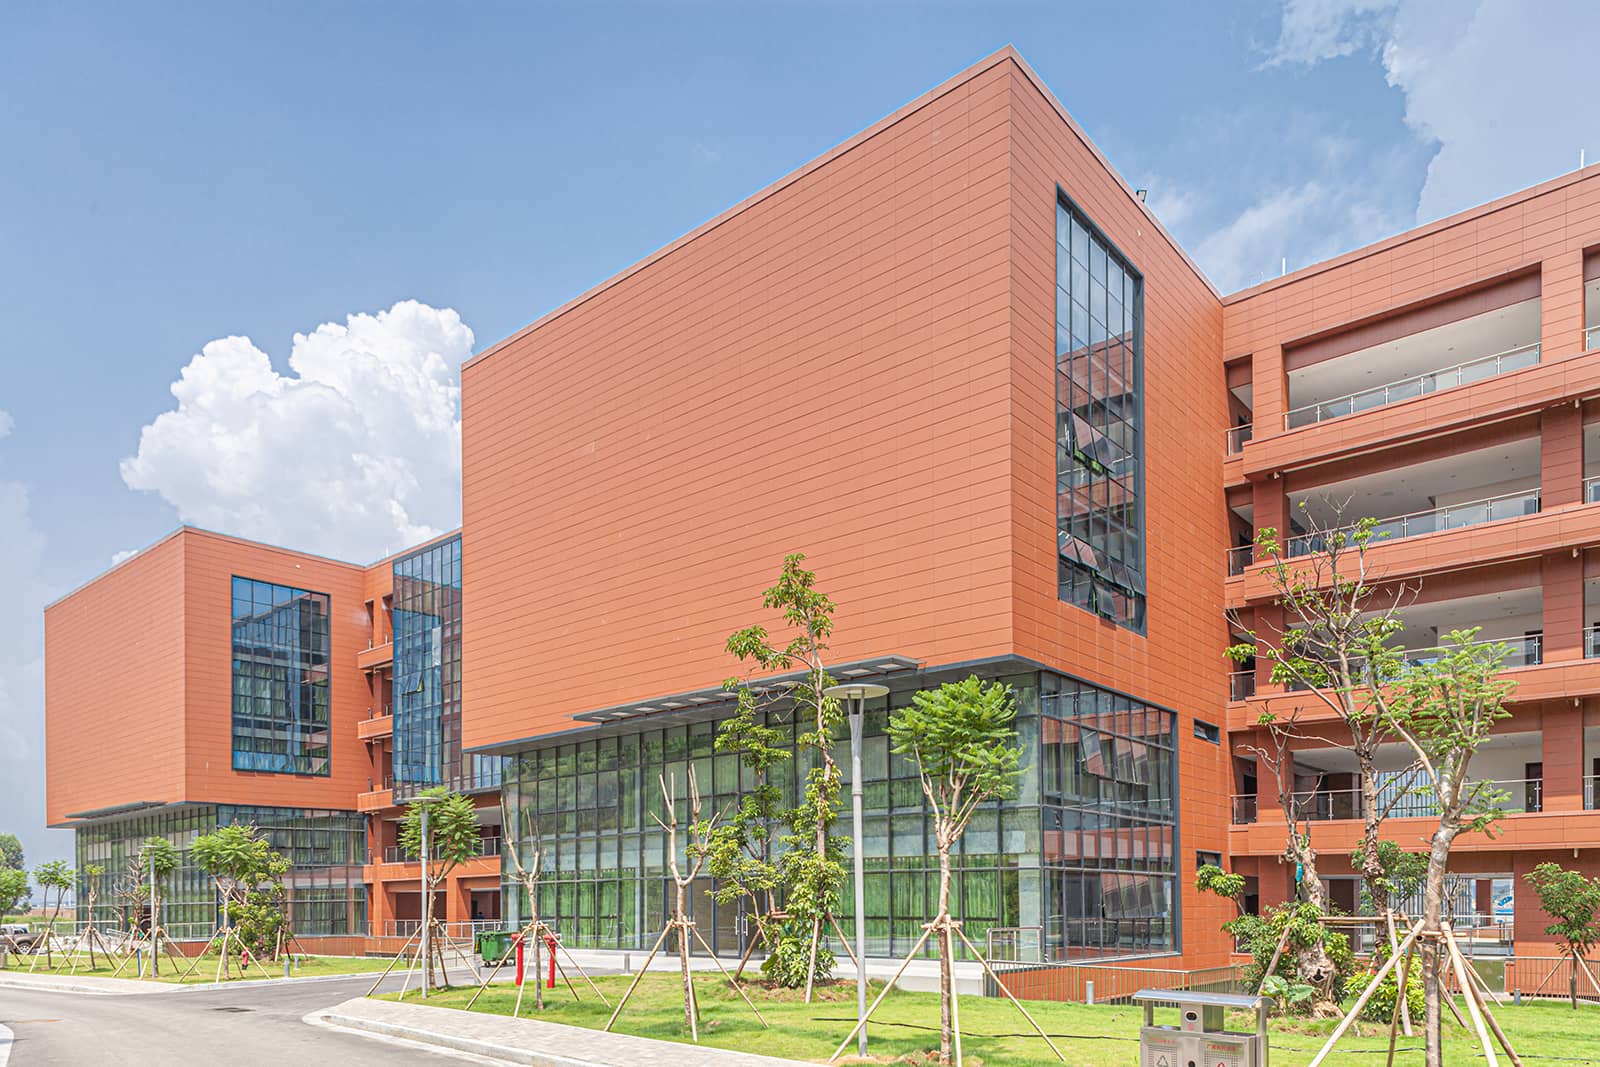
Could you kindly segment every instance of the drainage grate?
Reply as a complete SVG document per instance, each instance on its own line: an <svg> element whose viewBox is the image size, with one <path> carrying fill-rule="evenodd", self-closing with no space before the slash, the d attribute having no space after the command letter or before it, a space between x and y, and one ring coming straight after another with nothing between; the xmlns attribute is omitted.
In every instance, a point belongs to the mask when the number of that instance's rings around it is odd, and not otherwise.
<svg viewBox="0 0 1600 1067"><path fill-rule="evenodd" d="M222 1006L209 1009L216 1012L239 1013L243 1013L252 1012L254 1009L248 1007L234 1006Z"/></svg>

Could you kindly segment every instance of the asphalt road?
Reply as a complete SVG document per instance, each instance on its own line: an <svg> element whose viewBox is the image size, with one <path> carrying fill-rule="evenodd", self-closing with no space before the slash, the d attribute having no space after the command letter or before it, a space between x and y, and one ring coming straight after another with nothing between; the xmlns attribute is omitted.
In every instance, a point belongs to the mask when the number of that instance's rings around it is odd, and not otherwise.
<svg viewBox="0 0 1600 1067"><path fill-rule="evenodd" d="M0 988L0 1021L15 1033L8 1067L148 1067L171 1064L213 1065L220 1067L315 1067L324 1063L360 1067L416 1064L434 1067L463 1063L464 1057L303 1023L303 1015L365 993L374 979L369 975L336 980L148 995L87 995Z"/></svg>

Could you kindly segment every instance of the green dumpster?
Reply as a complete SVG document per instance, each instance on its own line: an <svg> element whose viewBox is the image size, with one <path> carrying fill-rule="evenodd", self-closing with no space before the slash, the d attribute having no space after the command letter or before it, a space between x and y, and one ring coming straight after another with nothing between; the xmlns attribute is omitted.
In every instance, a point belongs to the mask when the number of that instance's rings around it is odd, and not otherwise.
<svg viewBox="0 0 1600 1067"><path fill-rule="evenodd" d="M477 950L483 962L491 965L500 962L511 949L515 934L511 931L481 931L477 936Z"/></svg>

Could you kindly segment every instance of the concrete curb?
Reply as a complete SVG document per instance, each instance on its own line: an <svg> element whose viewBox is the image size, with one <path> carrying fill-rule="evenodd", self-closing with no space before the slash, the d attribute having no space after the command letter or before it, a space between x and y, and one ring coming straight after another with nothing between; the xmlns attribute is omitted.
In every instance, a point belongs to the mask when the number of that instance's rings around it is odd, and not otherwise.
<svg viewBox="0 0 1600 1067"><path fill-rule="evenodd" d="M592 1061L581 1060L444 1034L433 1031L340 1014L329 1010L321 1010L304 1016L304 1022L381 1036L387 1038L435 1046L457 1052L501 1062L536 1067L605 1067Z"/></svg>
<svg viewBox="0 0 1600 1067"><path fill-rule="evenodd" d="M14 1037L13 1031L3 1024L0 1024L0 1067L5 1067L9 1060Z"/></svg>
<svg viewBox="0 0 1600 1067"><path fill-rule="evenodd" d="M355 972L344 975L321 975L285 978L255 979L182 984L134 979L102 978L86 981L68 976L46 975L29 975L27 980L19 980L22 976L0 972L0 988L15 988L35 991L105 996L166 995L200 991L267 986L313 984L365 978L376 979L377 972Z"/></svg>
<svg viewBox="0 0 1600 1067"><path fill-rule="evenodd" d="M308 1013L302 1020L308 1024L336 1028L384 1040L435 1046L444 1052L490 1062L535 1067L779 1067L804 1067L806 1062L772 1057L757 1052L681 1043L627 1034L618 1034L537 1019L519 1019L420 1004L404 1005L359 997Z"/></svg>

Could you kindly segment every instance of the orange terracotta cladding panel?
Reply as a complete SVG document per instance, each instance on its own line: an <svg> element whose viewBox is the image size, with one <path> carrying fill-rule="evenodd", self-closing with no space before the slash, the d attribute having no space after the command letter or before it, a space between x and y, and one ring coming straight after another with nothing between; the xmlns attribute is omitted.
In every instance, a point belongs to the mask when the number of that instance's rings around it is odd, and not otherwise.
<svg viewBox="0 0 1600 1067"><path fill-rule="evenodd" d="M184 796L184 559L182 538L174 534L45 609L46 778L48 822L59 825L67 814L138 801L174 801Z"/></svg>
<svg viewBox="0 0 1600 1067"><path fill-rule="evenodd" d="M368 642L362 567L185 528L46 609L48 813L51 823L60 823L67 814L136 801L183 801L350 809L356 792L366 788L369 764L355 724L365 718L369 691L355 658ZM236 575L330 594L332 775L320 777L238 772L232 769L231 578Z"/></svg>
<svg viewBox="0 0 1600 1067"><path fill-rule="evenodd" d="M479 746L573 728L577 712L714 684L737 669L722 647L730 630L765 617L758 602L785 552L802 549L839 605L834 660L900 652L933 665L1017 653L1219 722L1223 686L1221 429L1226 423L1219 299L1025 68L1008 51L946 84L793 176L475 360L463 370L465 743ZM1054 481L1054 218L1058 184L1105 230L1145 276L1151 616L1148 641L1057 601Z"/></svg>
<svg viewBox="0 0 1600 1067"><path fill-rule="evenodd" d="M463 370L464 742L471 746L570 728L574 712L715 684L737 670L722 648L731 630L766 617L759 604L785 553L801 550L838 606L834 659L898 653L937 663L1008 652L1011 646L1009 136L1010 68L998 64L941 94L598 292Z"/></svg>

